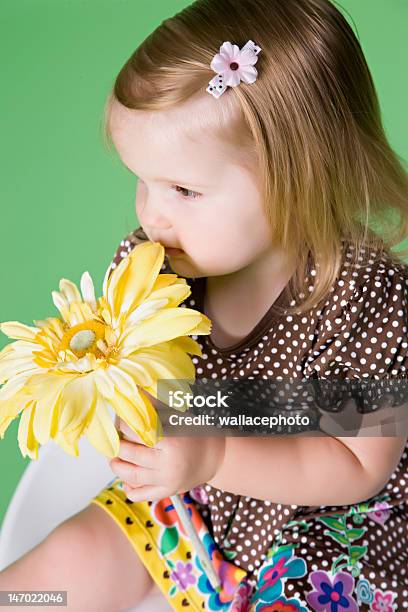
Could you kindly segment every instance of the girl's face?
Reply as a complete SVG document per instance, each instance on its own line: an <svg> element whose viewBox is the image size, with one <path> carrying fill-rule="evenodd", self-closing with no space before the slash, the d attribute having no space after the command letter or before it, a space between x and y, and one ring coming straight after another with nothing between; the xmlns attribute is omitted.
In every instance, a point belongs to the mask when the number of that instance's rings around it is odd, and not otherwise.
<svg viewBox="0 0 408 612"><path fill-rule="evenodd" d="M110 119L112 139L123 162L138 178L136 193L136 213L143 229L151 241L160 242L164 246L182 249L183 253L168 256L174 272L186 277L216 276L229 274L245 268L272 250L272 238L263 205L256 175L238 164L233 158L230 149L212 133L200 133L191 138L183 130L183 112L186 117L185 125L189 124L188 113L206 113L206 106L218 102L207 94L208 98L176 110L151 112L130 110L115 102Z"/></svg>

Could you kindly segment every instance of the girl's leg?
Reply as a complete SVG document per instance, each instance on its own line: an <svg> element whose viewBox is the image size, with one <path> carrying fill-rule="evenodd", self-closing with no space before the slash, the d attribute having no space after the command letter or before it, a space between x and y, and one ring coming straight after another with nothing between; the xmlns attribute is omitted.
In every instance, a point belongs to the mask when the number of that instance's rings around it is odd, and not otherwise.
<svg viewBox="0 0 408 612"><path fill-rule="evenodd" d="M38 545L0 573L0 590L67 590L67 610L82 610L102 612L115 612L133 606L144 597L151 588L153 581L128 540L114 520L103 509L92 503L83 510L62 523ZM61 610L60 606L51 607L47 605L47 610ZM26 606L13 609L25 611Z"/></svg>

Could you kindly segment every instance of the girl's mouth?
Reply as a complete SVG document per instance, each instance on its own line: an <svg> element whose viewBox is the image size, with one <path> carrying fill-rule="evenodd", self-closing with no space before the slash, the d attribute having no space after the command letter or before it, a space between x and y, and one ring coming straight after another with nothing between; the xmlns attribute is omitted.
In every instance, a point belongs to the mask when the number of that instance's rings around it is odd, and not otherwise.
<svg viewBox="0 0 408 612"><path fill-rule="evenodd" d="M179 255L184 253L184 251L180 249L174 248L165 247L165 253L169 255L174 256Z"/></svg>

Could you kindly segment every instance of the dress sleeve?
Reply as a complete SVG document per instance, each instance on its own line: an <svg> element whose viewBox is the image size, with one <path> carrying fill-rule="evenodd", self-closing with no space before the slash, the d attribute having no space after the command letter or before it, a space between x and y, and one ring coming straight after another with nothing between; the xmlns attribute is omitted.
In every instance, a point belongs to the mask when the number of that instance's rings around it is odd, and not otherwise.
<svg viewBox="0 0 408 612"><path fill-rule="evenodd" d="M315 379L316 402L323 411L341 412L350 398L354 399L356 412L363 414L375 412L387 405L398 409L399 419L402 413L407 414L408 392L407 370L408 366L408 266L382 258L378 263L361 269L352 281L340 280L319 315L314 335L313 350L304 368L305 377Z"/></svg>

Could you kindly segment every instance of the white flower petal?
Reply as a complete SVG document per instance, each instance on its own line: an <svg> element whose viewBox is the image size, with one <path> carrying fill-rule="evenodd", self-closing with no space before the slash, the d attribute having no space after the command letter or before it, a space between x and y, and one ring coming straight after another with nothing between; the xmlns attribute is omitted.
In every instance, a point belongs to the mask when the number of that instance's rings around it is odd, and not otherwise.
<svg viewBox="0 0 408 612"><path fill-rule="evenodd" d="M148 317L156 313L159 309L165 307L169 301L166 297L162 299L147 301L143 303L139 306L127 317L126 322L127 325L134 325L142 321Z"/></svg>
<svg viewBox="0 0 408 612"><path fill-rule="evenodd" d="M0 389L0 400L4 400L11 399L12 396L19 391L34 374L42 373L44 370L40 366L34 365L33 367L26 370L14 376Z"/></svg>
<svg viewBox="0 0 408 612"><path fill-rule="evenodd" d="M232 61L237 61L238 63L240 56L241 52L238 45L234 44L233 46L232 44L232 55L230 55Z"/></svg>
<svg viewBox="0 0 408 612"><path fill-rule="evenodd" d="M98 389L99 393L108 399L112 398L115 392L114 384L110 377L106 373L104 369L97 369L94 373L95 383Z"/></svg>
<svg viewBox="0 0 408 612"><path fill-rule="evenodd" d="M29 340L34 340L35 336L40 330L40 328L26 325L17 321L8 321L0 324L0 330L9 337L14 339Z"/></svg>
<svg viewBox="0 0 408 612"><path fill-rule="evenodd" d="M95 447L97 451L109 457L113 457L118 455L120 447L120 440L113 420L109 411L110 405L103 397L97 396L95 412L88 426L84 432L91 444Z"/></svg>
<svg viewBox="0 0 408 612"><path fill-rule="evenodd" d="M135 401L135 398L139 398L139 392L136 384L132 377L118 367L111 364L105 371L109 376L119 391L124 395L129 398L130 401Z"/></svg>
<svg viewBox="0 0 408 612"><path fill-rule="evenodd" d="M75 301L81 301L81 296L79 291L76 285L71 281L67 279L63 278L60 280L59 287L60 291L63 297L65 297L68 303Z"/></svg>
<svg viewBox="0 0 408 612"><path fill-rule="evenodd" d="M58 292L54 290L53 292L52 290L52 297L54 304L61 313L62 309L66 308L68 304L66 299Z"/></svg>
<svg viewBox="0 0 408 612"><path fill-rule="evenodd" d="M90 372L93 368L88 355L84 355L86 356L80 358L76 361L71 361L63 364L59 364L53 369L57 369L60 371L73 371L81 373Z"/></svg>
<svg viewBox="0 0 408 612"><path fill-rule="evenodd" d="M234 56L234 51L235 53L234 47L236 47L239 51L239 47L236 45L233 46L228 40L221 45L219 53L222 57L224 57L226 61L231 61L231 60Z"/></svg>
<svg viewBox="0 0 408 612"><path fill-rule="evenodd" d="M94 286L91 275L86 270L81 277L80 284L83 301L90 303L93 309L96 309L96 302L95 295Z"/></svg>
<svg viewBox="0 0 408 612"><path fill-rule="evenodd" d="M119 363L119 367L123 369L135 379L140 386L146 387L153 386L154 382L147 368L137 362L135 357L135 360L129 359L122 359Z"/></svg>
<svg viewBox="0 0 408 612"><path fill-rule="evenodd" d="M0 352L0 362L3 356L11 356L12 353L21 356L32 354L32 351L39 350L40 346L37 342L31 342L23 340L18 340L8 345Z"/></svg>
<svg viewBox="0 0 408 612"><path fill-rule="evenodd" d="M224 75L224 84L231 87L234 87L240 84L240 77L239 70L234 71L230 70L228 70Z"/></svg>
<svg viewBox="0 0 408 612"><path fill-rule="evenodd" d="M240 77L242 81L248 84L255 82L258 73L257 72L256 68L252 66L246 66L239 71Z"/></svg>
<svg viewBox="0 0 408 612"><path fill-rule="evenodd" d="M224 57L219 54L216 54L211 62L210 66L212 70L218 73L223 73L227 70L229 69L229 61L227 61Z"/></svg>
<svg viewBox="0 0 408 612"><path fill-rule="evenodd" d="M33 367L33 357L30 355L25 357L15 356L11 359L6 360L0 363L0 385L2 385L8 380L21 373L25 372Z"/></svg>
<svg viewBox="0 0 408 612"><path fill-rule="evenodd" d="M33 434L32 425L36 402L29 402L21 414L19 424L17 437L19 446L23 457L29 456L32 459L37 459L38 455L38 443Z"/></svg>
<svg viewBox="0 0 408 612"><path fill-rule="evenodd" d="M59 420L59 431L65 434L70 431L78 430L78 436L88 424L88 420L92 415L96 399L97 392L95 388L94 379L92 374L83 376L80 375L73 378L64 388L61 396L61 400Z"/></svg>
<svg viewBox="0 0 408 612"><path fill-rule="evenodd" d="M258 60L258 56L252 50L248 49L240 51L239 64L240 68L246 66L250 65L254 65Z"/></svg>

